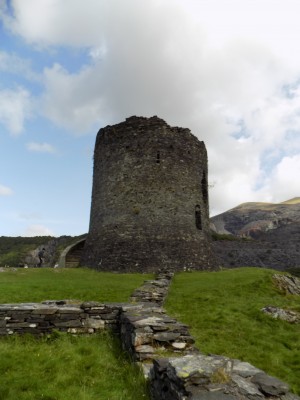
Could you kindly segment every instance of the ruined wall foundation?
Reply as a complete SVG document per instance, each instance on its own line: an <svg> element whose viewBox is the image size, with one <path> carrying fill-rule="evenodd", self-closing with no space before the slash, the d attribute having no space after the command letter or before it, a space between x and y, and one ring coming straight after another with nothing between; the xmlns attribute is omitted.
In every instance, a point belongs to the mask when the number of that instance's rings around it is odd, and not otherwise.
<svg viewBox="0 0 300 400"><path fill-rule="evenodd" d="M109 327L119 335L123 348L130 354L132 359L140 365L149 381L150 396L151 400L300 400L299 396L293 394L287 384L246 362L218 355L204 355L194 344L194 338L190 335L188 326L167 315L162 306L166 298L173 274L162 270L156 279L144 282L143 286L135 291L131 297L132 303L115 303L105 304L92 301L75 304L66 300L58 301L47 301L42 303L12 304L0 304L0 336L29 333L41 336L56 330L77 334L92 334Z"/></svg>

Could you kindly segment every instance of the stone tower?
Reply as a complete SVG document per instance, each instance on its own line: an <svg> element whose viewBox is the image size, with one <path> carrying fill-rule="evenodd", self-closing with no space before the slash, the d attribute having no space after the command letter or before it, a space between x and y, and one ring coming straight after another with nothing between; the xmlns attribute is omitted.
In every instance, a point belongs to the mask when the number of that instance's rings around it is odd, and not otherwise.
<svg viewBox="0 0 300 400"><path fill-rule="evenodd" d="M207 156L205 144L192 135L189 129L171 127L164 121L155 116L150 118L138 117L133 116L118 124L100 129L97 136L94 154L94 165L92 199L89 230L80 264L106 271L135 272L155 271L162 267L170 267L176 270L190 269L213 269L209 240L209 221L207 171Z"/></svg>

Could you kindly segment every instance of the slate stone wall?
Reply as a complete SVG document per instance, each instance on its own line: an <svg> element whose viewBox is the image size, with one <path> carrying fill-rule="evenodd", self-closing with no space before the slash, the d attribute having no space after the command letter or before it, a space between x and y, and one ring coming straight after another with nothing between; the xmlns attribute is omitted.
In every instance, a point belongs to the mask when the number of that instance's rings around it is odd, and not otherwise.
<svg viewBox="0 0 300 400"><path fill-rule="evenodd" d="M121 304L104 304L96 302L86 302L78 304L73 304L64 300L59 301L48 301L41 303L0 304L0 336L16 334L24 334L29 333L35 335L40 335L50 333L56 330L75 334L84 333L94 333L105 328L110 328L114 331L119 331L119 316L121 308Z"/></svg>
<svg viewBox="0 0 300 400"><path fill-rule="evenodd" d="M300 400L298 396L291 393L288 385L246 362L216 355L204 355L195 347L193 338L190 334L187 326L166 315L162 305L166 297L173 273L161 271L155 280L145 282L141 288L133 293L131 300L138 303L118 303L104 304L96 302L86 302L78 304L64 300L60 301L47 301L42 303L12 304L0 304L0 335L19 334L25 333L38 334L50 333L54 330L66 331L73 334L92 333L104 328L111 328L120 335L123 348L132 356L133 360L139 362L149 380L150 391L152 400L286 400Z"/></svg>
<svg viewBox="0 0 300 400"><path fill-rule="evenodd" d="M119 124L103 128L98 133L95 146L92 200L89 232L86 242L81 264L102 270L148 272L155 271L162 267L171 267L177 271L184 268L197 269L213 269L209 238L209 220L207 174L207 155L204 143L200 141L187 129L169 126L166 122L158 118L131 117Z"/></svg>
<svg viewBox="0 0 300 400"><path fill-rule="evenodd" d="M201 354L197 355L187 355L182 357L159 359L155 360L150 373L150 382L151 400L263 400L267 399L272 400L300 400L298 396L291 393L288 385L274 377L270 376L246 362L217 355L207 356Z"/></svg>

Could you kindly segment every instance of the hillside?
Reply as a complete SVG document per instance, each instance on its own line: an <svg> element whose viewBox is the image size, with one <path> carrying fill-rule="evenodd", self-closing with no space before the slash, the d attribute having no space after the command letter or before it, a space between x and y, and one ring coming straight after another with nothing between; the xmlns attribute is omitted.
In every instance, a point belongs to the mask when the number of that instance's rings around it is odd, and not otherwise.
<svg viewBox="0 0 300 400"><path fill-rule="evenodd" d="M264 203L252 202L244 203L230 210L211 218L211 228L218 233L233 234L233 235L256 238L260 236L263 233L271 230L275 230L281 227L291 224L300 224L300 197L298 197L278 204L272 203Z"/></svg>
<svg viewBox="0 0 300 400"><path fill-rule="evenodd" d="M211 218L211 225L213 241L212 245L217 265L222 267L231 268L243 266L249 266L269 268L280 270L292 270L295 274L300 275L300 196L277 204L254 202L244 203L228 211ZM39 248L46 247L46 253L45 266L53 267L57 262L61 251L71 244L81 239L84 235L74 237L70 236L62 236L58 238L50 237L0 237L0 267L7 265L14 267L27 265L34 266L38 263L37 255Z"/></svg>
<svg viewBox="0 0 300 400"><path fill-rule="evenodd" d="M216 233L215 238L219 235L233 235L230 240L215 241L213 245L217 260L220 265L228 267L234 267L243 265L273 268L280 270L286 270L292 268L300 269L300 196L281 203L244 203L228 211L211 218L211 228Z"/></svg>
<svg viewBox="0 0 300 400"><path fill-rule="evenodd" d="M53 266L58 260L60 252L66 247L80 238L82 236L71 237L73 236L62 236L57 238L49 236L23 237L12 237L0 236L0 267L8 266L12 267L25 266L23 265L34 266L37 264L38 260L37 254L40 248L46 248L45 261L45 266Z"/></svg>

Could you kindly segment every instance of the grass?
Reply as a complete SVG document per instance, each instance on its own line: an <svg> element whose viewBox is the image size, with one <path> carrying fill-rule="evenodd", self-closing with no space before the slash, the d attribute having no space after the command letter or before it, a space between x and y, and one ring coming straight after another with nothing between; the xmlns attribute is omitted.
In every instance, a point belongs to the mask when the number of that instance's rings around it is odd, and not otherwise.
<svg viewBox="0 0 300 400"><path fill-rule="evenodd" d="M3 337L0 341L0 374L1 378L0 393L0 400L99 400L123 400L148 399L147 386L143 376L122 352L119 341L104 332L96 335L75 337L64 333L58 333L42 338L36 339L30 336L18 337ZM90 300L102 302L127 302L134 289L140 286L151 275L102 273L89 269L43 269L9 269L0 273L0 303L29 302L38 302L49 299L67 299Z"/></svg>
<svg viewBox="0 0 300 400"><path fill-rule="evenodd" d="M272 276L276 271L256 268L241 268L232 270L225 270L213 273L205 272L180 273L175 275L166 304L168 314L174 316L191 327L190 331L196 340L196 345L202 352L223 355L249 362L255 366L276 377L288 383L293 391L300 394L300 326L273 319L260 311L264 306L271 305L300 311L300 302L299 297L282 295L273 285Z"/></svg>
<svg viewBox="0 0 300 400"><path fill-rule="evenodd" d="M246 361L290 384L292 390L300 395L300 327L270 318L259 310L267 304L300 311L299 297L282 295L273 285L272 276L275 271L256 268L239 268L239 269L208 272L179 273L175 275L166 304L168 313L191 326L191 332L195 338L197 347L204 353L220 354ZM0 373L1 379L0 400L8 400L17 398L21 400L66 400L75 398L81 400L114 400L147 399L146 386L143 378L123 354L117 341L104 332L102 335L75 337L64 334L57 334L37 340L31 337L9 337L0 339ZM43 269L12 269L0 273L0 303L25 302L34 302L50 299L72 299L101 301L99 302L127 301L133 290L141 285L144 280L149 279L149 275L103 273L88 269Z"/></svg>
<svg viewBox="0 0 300 400"><path fill-rule="evenodd" d="M17 269L8 269L4 272L0 272L0 303L29 302L39 302L45 300L63 299L90 300L102 302L127 302L135 288L141 286L144 280L149 279L152 275L132 274L119 274L99 272L91 269L80 268L72 269L52 269L54 268L28 269L19 268Z"/></svg>
<svg viewBox="0 0 300 400"><path fill-rule="evenodd" d="M138 369L123 353L120 347L120 343L106 332L91 336L76 337L57 333L41 339L36 339L30 336L22 337L8 337L0 339L0 374L1 378L0 395L0 400L100 400L136 400L149 399L146 382Z"/></svg>

